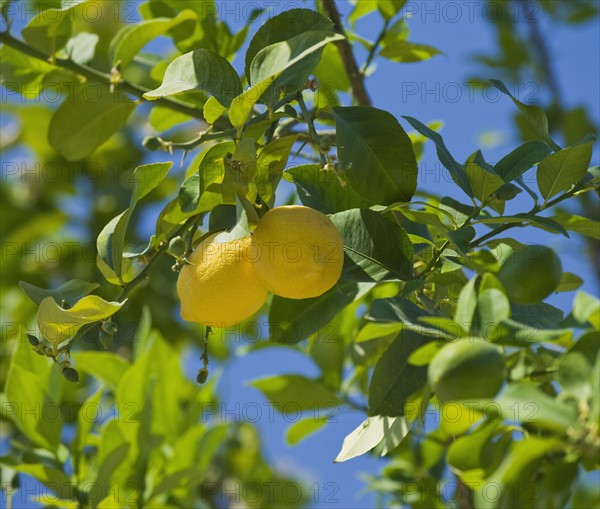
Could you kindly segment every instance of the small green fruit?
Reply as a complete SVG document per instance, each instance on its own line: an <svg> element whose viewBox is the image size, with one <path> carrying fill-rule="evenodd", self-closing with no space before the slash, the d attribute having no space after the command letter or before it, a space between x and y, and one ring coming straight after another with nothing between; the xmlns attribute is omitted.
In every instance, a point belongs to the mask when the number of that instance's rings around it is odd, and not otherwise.
<svg viewBox="0 0 600 509"><path fill-rule="evenodd" d="M205 366L198 371L196 378L197 383L199 384L203 384L207 381L209 373L208 369Z"/></svg>
<svg viewBox="0 0 600 509"><path fill-rule="evenodd" d="M111 335L115 335L118 331L118 326L115 322L109 321L104 321L101 326L102 330L103 331L107 334Z"/></svg>
<svg viewBox="0 0 600 509"><path fill-rule="evenodd" d="M509 299L513 302L518 304L529 305L537 303L543 300L556 290L562 278L562 268L561 261L551 248L540 245L523 245L515 249L507 258L502 265L497 275L498 279L503 286Z"/></svg>
<svg viewBox="0 0 600 509"><path fill-rule="evenodd" d="M187 243L179 236L171 239L169 243L168 249L168 253L178 259L182 259L185 255L188 249Z"/></svg>
<svg viewBox="0 0 600 509"><path fill-rule="evenodd" d="M99 340L102 345L105 349L107 349L113 344L114 340L114 335L106 332L107 331L101 330L99 334Z"/></svg>
<svg viewBox="0 0 600 509"><path fill-rule="evenodd" d="M142 144L144 148L151 151L155 151L160 149L163 148L163 140L160 138L153 136L147 136L142 140Z"/></svg>
<svg viewBox="0 0 600 509"><path fill-rule="evenodd" d="M449 344L441 348L430 364L428 370L429 383L434 390L437 397L442 403L455 400L489 398L494 397L502 387L505 375L505 362L502 354L497 347L482 339L463 339Z"/></svg>
<svg viewBox="0 0 600 509"><path fill-rule="evenodd" d="M78 371L73 368L69 367L65 367L62 371L63 376L69 381L75 383L79 383L79 376Z"/></svg>
<svg viewBox="0 0 600 509"><path fill-rule="evenodd" d="M35 336L31 334L27 333L26 336L30 345L34 347L39 345L39 339Z"/></svg>

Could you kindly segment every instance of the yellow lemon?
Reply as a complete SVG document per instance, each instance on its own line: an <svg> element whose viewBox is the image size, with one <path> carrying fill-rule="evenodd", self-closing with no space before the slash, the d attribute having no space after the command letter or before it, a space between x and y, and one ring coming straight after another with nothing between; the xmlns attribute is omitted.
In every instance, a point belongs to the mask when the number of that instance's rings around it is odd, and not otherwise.
<svg viewBox="0 0 600 509"><path fill-rule="evenodd" d="M301 299L319 296L334 286L339 279L342 271L344 255L342 239L330 219L322 213L308 207L300 206L281 206L268 211L263 217L252 235L252 254L256 271L267 288L274 294L291 299Z"/></svg>
<svg viewBox="0 0 600 509"><path fill-rule="evenodd" d="M255 272L248 252L252 240L248 237L229 242L221 243L215 241L216 235L212 235L199 244L188 259L192 263L184 265L180 272L177 282L177 290L181 303L181 315L184 320L202 323L217 328L225 328L236 324L250 317L260 309L266 300L268 291Z"/></svg>

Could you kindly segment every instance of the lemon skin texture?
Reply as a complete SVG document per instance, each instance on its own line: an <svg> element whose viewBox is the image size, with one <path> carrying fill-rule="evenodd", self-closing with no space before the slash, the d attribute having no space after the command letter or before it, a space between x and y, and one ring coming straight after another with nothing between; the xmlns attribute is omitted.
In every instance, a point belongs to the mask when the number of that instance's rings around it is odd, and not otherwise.
<svg viewBox="0 0 600 509"><path fill-rule="evenodd" d="M344 259L343 242L337 230L329 218L320 212L308 207L292 205L273 208L265 214L256 228L252 236L254 263L259 277L271 292L282 297L293 299L305 299L319 296L334 286L340 278Z"/></svg>
<svg viewBox="0 0 600 509"><path fill-rule="evenodd" d="M433 388L438 399L443 403L454 400L488 398L494 397L503 385L505 374L505 362L502 353L493 345L482 339L463 339L443 346L429 365L428 372L429 383Z"/></svg>
<svg viewBox="0 0 600 509"><path fill-rule="evenodd" d="M517 304L528 305L537 303L543 300L556 290L562 278L562 266L559 258L552 249L541 245L527 245L521 246L510 254L501 267L497 275L505 290L509 300Z"/></svg>
<svg viewBox="0 0 600 509"><path fill-rule="evenodd" d="M190 264L185 264L181 270L177 282L177 291L181 304L181 315L184 320L202 323L215 328L225 328L230 327L248 318L258 311L266 301L268 291L258 277L250 260L248 251L251 244L250 237L224 243L215 242L215 234L200 243L189 257Z"/></svg>

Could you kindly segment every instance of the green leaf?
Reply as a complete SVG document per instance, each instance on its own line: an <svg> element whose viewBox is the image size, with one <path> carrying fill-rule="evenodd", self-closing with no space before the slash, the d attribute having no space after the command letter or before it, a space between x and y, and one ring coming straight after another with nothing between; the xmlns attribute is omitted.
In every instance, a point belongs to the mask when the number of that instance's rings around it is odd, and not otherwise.
<svg viewBox="0 0 600 509"><path fill-rule="evenodd" d="M462 165L456 161L447 148L441 135L428 127L416 119L408 116L403 116L417 131L435 143L438 157L440 161L449 171L453 179L457 182L459 186L469 197L473 198L473 192L467 175Z"/></svg>
<svg viewBox="0 0 600 509"><path fill-rule="evenodd" d="M406 3L406 0L377 0L377 6L379 11L384 19L388 20L392 18L399 12L400 12Z"/></svg>
<svg viewBox="0 0 600 509"><path fill-rule="evenodd" d="M271 206L275 203L275 191L282 177L284 168L287 163L291 150L297 138L296 134L279 138L266 145L258 155L256 164L257 168L255 180L258 194L264 202Z"/></svg>
<svg viewBox="0 0 600 509"><path fill-rule="evenodd" d="M518 178L533 166L543 160L552 153L552 148L545 143L537 141L531 141L520 146L502 158L494 167L494 169L504 182L510 182Z"/></svg>
<svg viewBox="0 0 600 509"><path fill-rule="evenodd" d="M466 173L475 198L484 204L488 201L493 193L504 184L503 179L495 173L493 173L478 164L478 158L481 157L481 151L478 150L469 157L464 164L464 168Z"/></svg>
<svg viewBox="0 0 600 509"><path fill-rule="evenodd" d="M456 308L454 314L454 321L462 326L464 330L468 332L472 326L473 318L477 305L477 297L475 289L475 283L477 278L473 277L466 285L464 285L459 294Z"/></svg>
<svg viewBox="0 0 600 509"><path fill-rule="evenodd" d="M529 436L525 439L515 443L498 468L486 480L487 483L497 483L497 485L510 486L520 482L527 481L534 475L542 459L547 455L553 452L564 451L566 444L557 438ZM511 496L508 492L505 496ZM517 496L519 499L523 494Z"/></svg>
<svg viewBox="0 0 600 509"><path fill-rule="evenodd" d="M588 322L597 330L600 330L600 299L582 291L581 291L576 294L573 304L573 311L572 309L573 316L577 322L584 324Z"/></svg>
<svg viewBox="0 0 600 509"><path fill-rule="evenodd" d="M3 414L33 443L51 451L56 451L59 445L63 420L59 405L58 398L53 397L48 387L48 375L43 374L48 362L46 358L35 356L32 362L40 366L40 375L30 370L18 363L19 357L15 355L11 363L7 377L5 391L7 400L4 404ZM18 348L29 348L23 345Z"/></svg>
<svg viewBox="0 0 600 509"><path fill-rule="evenodd" d="M128 361L115 353L109 352L78 351L71 354L71 356L75 362L77 369L89 375L100 379L111 391L116 392L118 386L121 378L130 366Z"/></svg>
<svg viewBox="0 0 600 509"><path fill-rule="evenodd" d="M485 339L496 334L496 330L498 323L510 317L511 310L509 300L503 292L497 289L492 288L481 292L478 297L478 304L477 308L479 313L481 336Z"/></svg>
<svg viewBox="0 0 600 509"><path fill-rule="evenodd" d="M89 156L123 126L135 108L135 103L129 99L119 86L112 94L109 89L99 85L94 87L88 84L84 84L70 89L72 93L54 113L49 126L48 138L51 145L63 156L70 161L78 161Z"/></svg>
<svg viewBox="0 0 600 509"><path fill-rule="evenodd" d="M485 476L495 469L504 454L504 450L510 442L510 435L506 434L502 435L498 431L499 423L495 422L487 422L474 431L453 441L448 449L447 460L453 471L459 473L462 480L468 483L481 483ZM474 419L471 426L479 419L479 415L466 407L459 407L459 412L473 415Z"/></svg>
<svg viewBox="0 0 600 509"><path fill-rule="evenodd" d="M395 62L412 63L428 60L434 56L442 53L441 51L434 47L428 45L410 42L406 40L396 38L386 41L379 55Z"/></svg>
<svg viewBox="0 0 600 509"><path fill-rule="evenodd" d="M592 154L592 141L588 141L574 146L563 149L547 157L539 164L537 172L537 181L540 192L546 201L553 196L562 191L568 190L571 186L580 180L586 175Z"/></svg>
<svg viewBox="0 0 600 509"><path fill-rule="evenodd" d="M256 55L263 49L271 45L282 42L309 31L320 31L332 33L333 29L333 22L318 12L310 9L291 9L268 19L257 31L253 37L246 52L245 59L245 70L248 81L252 84L251 75L251 65Z"/></svg>
<svg viewBox="0 0 600 509"><path fill-rule="evenodd" d="M326 418L308 417L293 423L288 429L286 433L286 441L288 445L296 445L302 441L310 435L314 433L324 426L327 422Z"/></svg>
<svg viewBox="0 0 600 509"><path fill-rule="evenodd" d="M78 412L75 435L70 445L70 449L74 470L77 475L81 475L80 466L80 459L87 444L90 433L94 424L95 417L101 415L100 402L105 389L101 385L94 393L85 400Z"/></svg>
<svg viewBox="0 0 600 509"><path fill-rule="evenodd" d="M376 415L368 417L354 430L344 438L343 445L334 462L338 463L346 461L362 455L376 447L386 436L392 429L398 420L403 424L404 436L408 433L408 429L403 418Z"/></svg>
<svg viewBox="0 0 600 509"><path fill-rule="evenodd" d="M0 84L10 90L18 93L27 99L36 99L45 89L45 85L49 83L55 84L69 79L73 80L75 75L58 67L41 60L26 55L4 44L0 48L0 59L2 63L2 71L0 74ZM21 115L25 114L24 107L19 107ZM3 105L8 109L8 104Z"/></svg>
<svg viewBox="0 0 600 509"><path fill-rule="evenodd" d="M32 464L22 463L24 464L11 465L10 468L28 476L32 477L44 485L49 489L56 494L57 497L53 497L55 504L58 498L70 499L73 495L73 485L69 476L59 469L54 467L41 464ZM46 491L47 490L38 488L34 491L37 493Z"/></svg>
<svg viewBox="0 0 600 509"><path fill-rule="evenodd" d="M197 21L196 13L191 10L183 10L175 18L155 18L151 20L143 21L123 27L113 38L110 43L109 50L109 59L114 67L120 62L120 69L125 69L144 46L157 37L163 35L174 27L186 21Z"/></svg>
<svg viewBox="0 0 600 509"><path fill-rule="evenodd" d="M93 59L96 46L99 40L99 36L95 33L83 32L79 32L68 41L65 48L65 52L68 54L70 59L78 64L83 65L88 63Z"/></svg>
<svg viewBox="0 0 600 509"><path fill-rule="evenodd" d="M550 218L545 217L530 213L519 213L512 216L504 216L483 218L477 219L477 222L484 224L496 224L519 223L524 223L548 231L555 233L559 233L569 238L567 230L558 222Z"/></svg>
<svg viewBox="0 0 600 509"><path fill-rule="evenodd" d="M367 282L390 280L408 280L412 278L413 247L405 231L400 225L385 218L380 214L368 209L353 209L330 216L332 221L343 239L345 254L344 265L341 279L346 281Z"/></svg>
<svg viewBox="0 0 600 509"><path fill-rule="evenodd" d="M52 8L46 9L37 13L22 30L21 34L27 43L47 55L53 55L65 45L71 36L74 16L73 10L86 0L75 0L68 2L67 6L62 9Z"/></svg>
<svg viewBox="0 0 600 509"><path fill-rule="evenodd" d="M562 225L567 230L592 238L596 240L600 240L600 225L598 222L586 217L575 215L568 212L560 212L548 218Z"/></svg>
<svg viewBox="0 0 600 509"><path fill-rule="evenodd" d="M97 241L98 256L114 273L119 280L124 281L133 277L130 273L126 278L123 269L123 259L126 233L129 222L138 201L148 194L162 182L172 166L173 162L164 162L138 166L133 172L134 186L130 205L125 211L114 218L106 225L99 235Z"/></svg>
<svg viewBox="0 0 600 509"><path fill-rule="evenodd" d="M514 103L521 112L527 121L540 139L547 143L555 152L560 150L560 147L551 139L548 128L548 120L545 112L540 107L524 104L515 98L502 81L491 79L490 82L503 93L511 98Z"/></svg>
<svg viewBox="0 0 600 509"><path fill-rule="evenodd" d="M532 384L518 382L509 384L496 400L501 410L502 418L528 424L532 426L544 429L562 431L577 424L577 412L576 408L564 402L556 400Z"/></svg>
<svg viewBox="0 0 600 509"><path fill-rule="evenodd" d="M269 313L270 340L281 343L295 343L308 337L327 325L341 310L353 301L358 293L358 288L356 284L351 282L340 282L330 290L318 297L307 299L288 299L277 296L273 297Z"/></svg>
<svg viewBox="0 0 600 509"><path fill-rule="evenodd" d="M78 301L93 291L100 286L96 283L92 283L78 279L73 279L60 286L55 290L42 289L24 281L20 281L19 286L38 306L45 297L52 297L58 304L62 304L63 300L67 307L71 307Z"/></svg>
<svg viewBox="0 0 600 509"><path fill-rule="evenodd" d="M410 201L416 189L418 168L410 139L396 119L388 112L370 107L340 107L332 109L336 123L338 159L349 168L343 170L343 174L357 194L376 204L387 205L397 202L406 202Z"/></svg>
<svg viewBox="0 0 600 509"><path fill-rule="evenodd" d="M192 167L199 167L197 171L187 178L181 186L176 203L185 216L189 216L212 210L216 205L224 203L224 199L222 191L222 184L225 177L225 169L224 158L235 151L235 142L225 141L216 144L203 151L194 162ZM169 219L168 213L164 218Z"/></svg>
<svg viewBox="0 0 600 509"><path fill-rule="evenodd" d="M172 110L171 108L156 105L152 107L149 115L148 120L152 127L158 131L164 131L189 121L194 119L193 118L183 113ZM212 99L215 98L211 96L205 105Z"/></svg>
<svg viewBox="0 0 600 509"><path fill-rule="evenodd" d="M303 69L304 61L316 65L312 58L315 53L320 54L324 46L330 42L334 42L344 38L340 34L328 35L324 32L313 32L304 37L291 40L289 44L285 42L275 44L261 50L260 59L256 62L257 69L264 78L237 97L231 102L229 113L229 120L235 128L240 130L249 118L254 110L254 106L271 85L286 71L291 69L293 73L298 69L294 64L303 64L299 67Z"/></svg>
<svg viewBox="0 0 600 509"><path fill-rule="evenodd" d="M318 63L325 45L323 41L340 40L331 31L311 30L297 35L286 40L269 45L258 52L252 61L250 68L250 84L259 83L274 75L278 75L273 85L275 88L273 97L269 98L270 105L274 103L281 91L285 90L289 93L300 88Z"/></svg>
<svg viewBox="0 0 600 509"><path fill-rule="evenodd" d="M341 175L332 170L322 169L319 164L306 164L287 169L284 174L284 179L294 183L300 199L304 205L315 209L327 214L332 214L354 208L368 208L370 203L363 199L351 188L347 184Z"/></svg>
<svg viewBox="0 0 600 509"><path fill-rule="evenodd" d="M206 49L196 49L173 60L166 69L162 84L158 88L144 94L144 98L152 100L190 90L204 90L212 94L222 105L229 107L233 99L243 93L240 80L235 70L227 60L214 51Z"/></svg>
<svg viewBox="0 0 600 509"><path fill-rule="evenodd" d="M210 124L212 124L218 120L228 109L220 103L214 96L210 96L203 106L203 114L206 121Z"/></svg>
<svg viewBox="0 0 600 509"><path fill-rule="evenodd" d="M375 367L369 388L369 416L405 416L405 405L414 394L425 386L427 379L427 371L425 367L411 365L408 360L410 355L431 339L412 332L407 331L400 334L390 345L380 358Z"/></svg>
<svg viewBox="0 0 600 509"><path fill-rule="evenodd" d="M266 377L261 379L251 381L250 385L262 392L265 397L274 405L276 409L284 415L300 411L311 410L315 411L334 408L340 403L336 395L319 382L314 380L309 379L301 375L291 374Z"/></svg>
<svg viewBox="0 0 600 509"><path fill-rule="evenodd" d="M592 392L592 379L598 374L594 372L594 364L600 351L600 333L597 331L591 331L580 337L577 341L560 361L558 368L558 380L565 393L575 396L579 401L586 401Z"/></svg>
<svg viewBox="0 0 600 509"><path fill-rule="evenodd" d="M125 302L109 302L96 295L89 295L79 300L75 305L68 309L61 308L52 297L45 297L40 304L37 316L37 325L44 338L55 346L73 336L83 325L96 322L111 316L123 306Z"/></svg>
<svg viewBox="0 0 600 509"><path fill-rule="evenodd" d="M348 17L348 21L349 21L352 27L354 27L356 22L360 19L377 10L379 6L379 1L373 1L371 2L355 2L354 6Z"/></svg>
<svg viewBox="0 0 600 509"><path fill-rule="evenodd" d="M557 293L562 292L568 292L573 291L579 288L584 283L583 279L576 275L572 273L568 272L563 272L561 280L559 285L555 290Z"/></svg>

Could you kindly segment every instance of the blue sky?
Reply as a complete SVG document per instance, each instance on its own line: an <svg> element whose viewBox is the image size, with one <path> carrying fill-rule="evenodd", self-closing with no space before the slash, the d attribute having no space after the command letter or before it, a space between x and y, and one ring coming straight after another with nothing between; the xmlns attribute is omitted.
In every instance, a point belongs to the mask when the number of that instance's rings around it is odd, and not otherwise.
<svg viewBox="0 0 600 509"><path fill-rule="evenodd" d="M484 2L409 2L413 15L409 22L411 30L410 40L439 48L445 53L423 63L401 64L378 58L376 73L366 82L375 106L389 111L398 118L402 115L414 116L424 122L441 119L445 125L442 133L448 146L459 162L480 147L489 161L493 162L516 146L512 116L515 110L510 100L493 93L486 95L465 86L468 77L485 75L486 71L473 62L469 55L495 51L496 42L493 28L484 21ZM307 357L285 348L273 348L235 357L221 372L218 384L225 410L238 417L258 405L265 410L257 421L268 458L283 470L307 479L313 507L373 508L376 502L374 494L359 495L365 484L359 479L362 473L376 474L386 462L370 457L363 457L341 464L332 464L344 437L366 417L357 411L342 411L336 416L337 420L293 448L286 446L284 436L290 420L268 411L264 400L256 390L246 385L249 380L271 374L296 372L315 377L319 371ZM540 30L549 35L548 42L563 98L567 106L586 105L596 123L600 117L600 74L598 66L600 59L600 20L576 26L556 25L543 16L540 20ZM570 240L531 229L524 231L513 230L516 237L529 242L547 242L559 252L565 268L585 278L591 275L593 268L578 254L581 241L575 236ZM438 193L446 193L448 187L430 171L439 165L434 150L428 144L423 162L419 188ZM373 14L357 22L357 32L368 38L373 39L382 23L379 15ZM521 100L536 100L535 84L506 83L513 87L520 85ZM573 297L571 293L554 296L548 301L564 309L569 309ZM221 11L234 29L240 27L239 10ZM500 141L497 146L482 146L481 133L494 133ZM597 279L589 277L584 289L598 295ZM522 194L512 205L515 210L531 206ZM281 2L275 9L302 6L303 2ZM343 12L348 13L349 3L340 2ZM365 56L364 51L358 50L359 61ZM240 71L242 59L238 58L235 63ZM29 503L21 506L17 500L15 507L30 507ZM598 164L598 151L596 147L594 161ZM237 2L226 2L230 7Z"/></svg>

